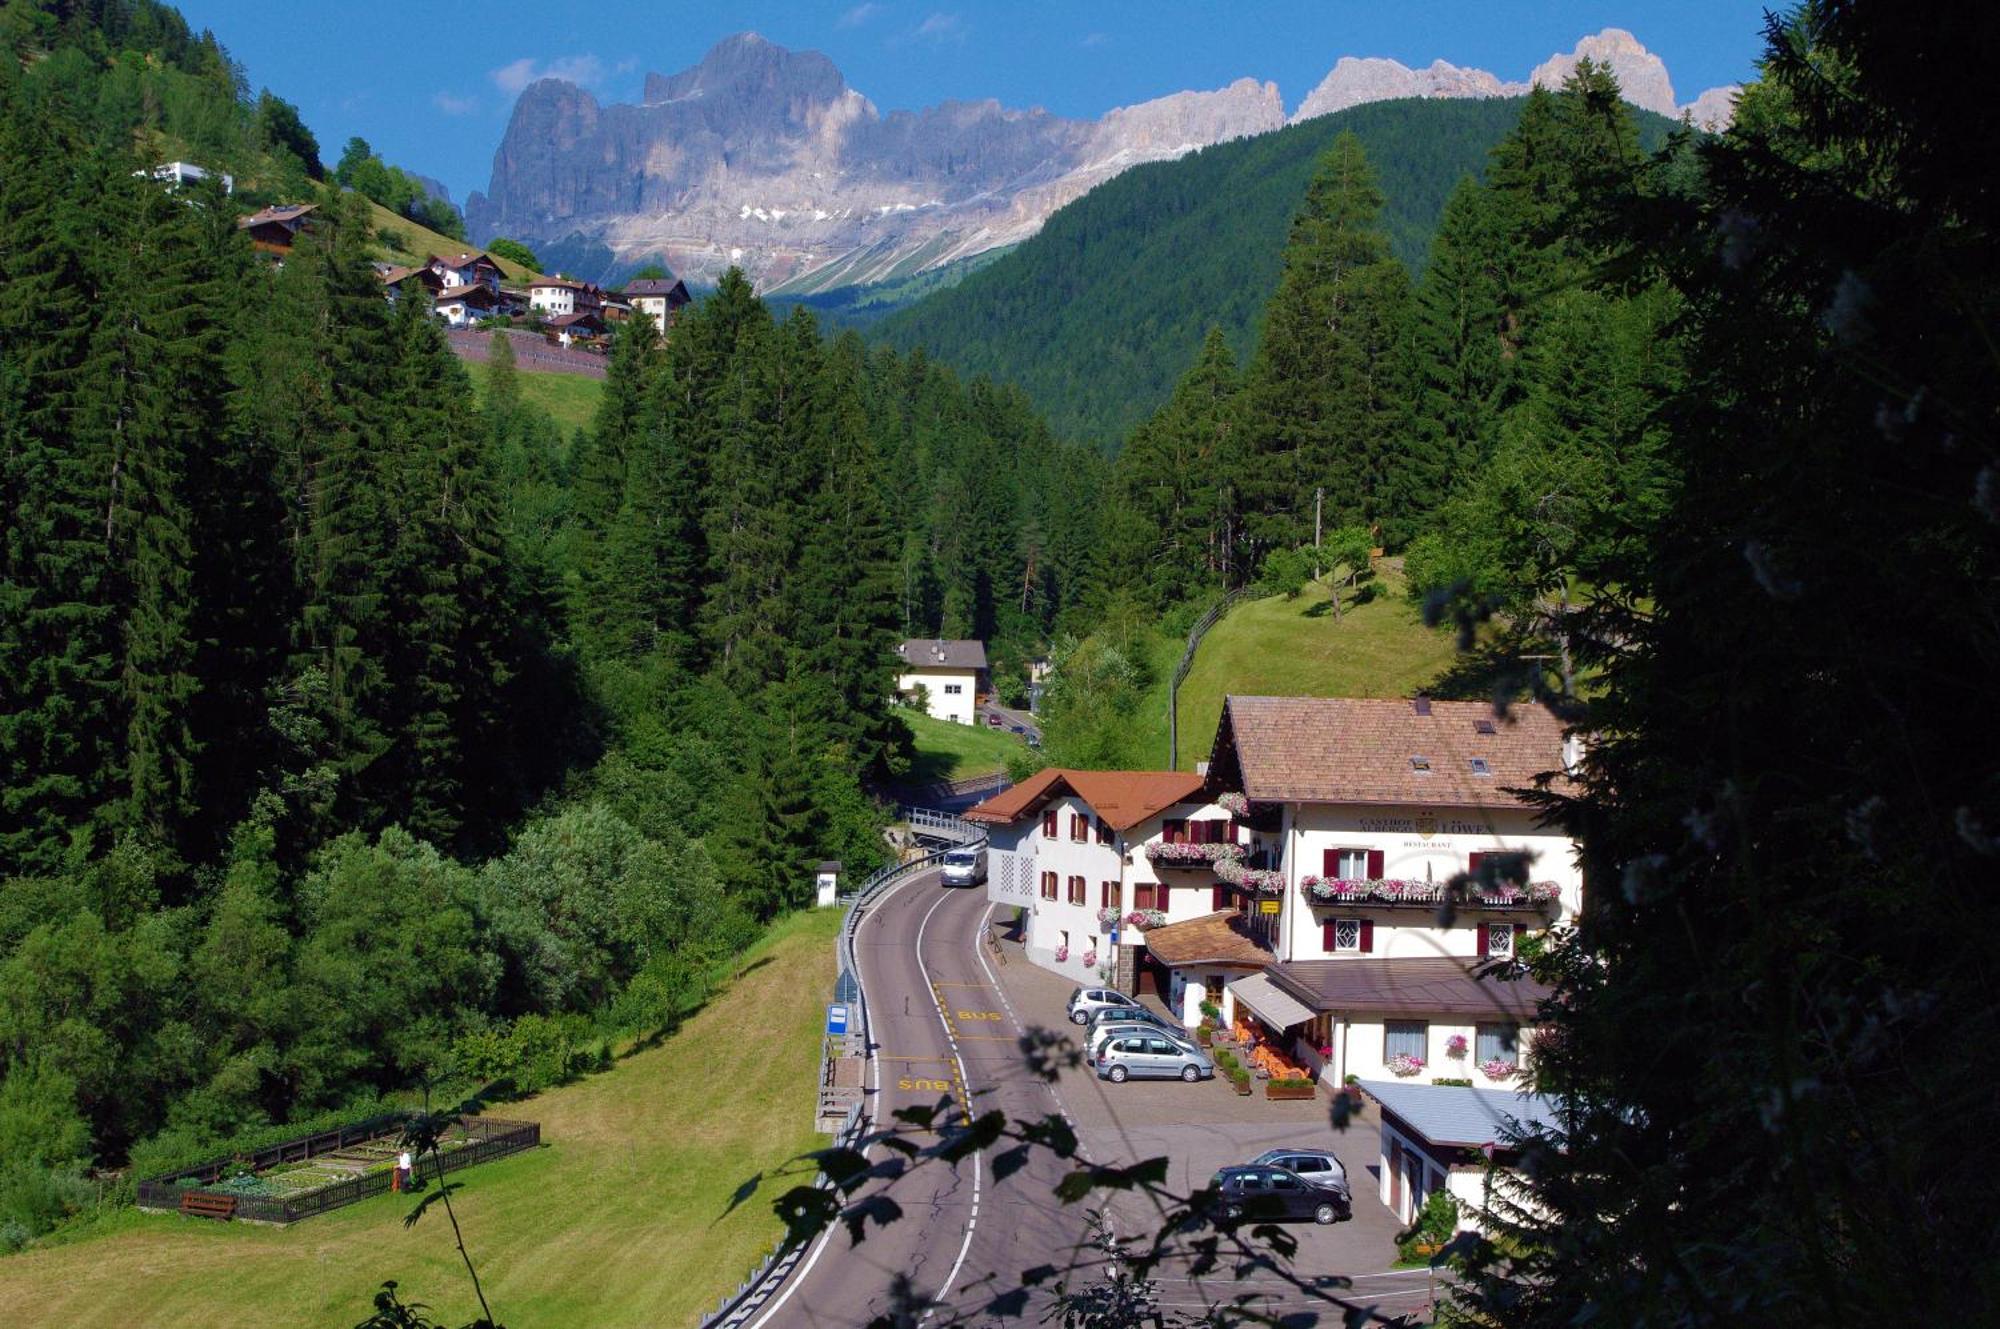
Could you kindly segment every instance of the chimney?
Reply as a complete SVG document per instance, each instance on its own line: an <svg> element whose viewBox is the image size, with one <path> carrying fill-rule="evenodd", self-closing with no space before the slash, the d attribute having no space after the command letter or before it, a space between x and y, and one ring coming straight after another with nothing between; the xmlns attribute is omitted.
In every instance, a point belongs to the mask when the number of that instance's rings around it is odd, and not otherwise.
<svg viewBox="0 0 2000 1329"><path fill-rule="evenodd" d="M1426 717L1431 716L1431 700L1427 695L1420 693L1413 698L1413 708L1416 715Z"/></svg>

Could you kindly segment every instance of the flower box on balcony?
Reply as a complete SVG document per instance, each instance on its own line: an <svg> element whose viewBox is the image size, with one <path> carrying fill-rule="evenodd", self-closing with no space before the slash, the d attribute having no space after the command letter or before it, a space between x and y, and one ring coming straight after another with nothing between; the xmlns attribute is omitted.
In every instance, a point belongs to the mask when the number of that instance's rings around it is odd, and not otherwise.
<svg viewBox="0 0 2000 1329"><path fill-rule="evenodd" d="M1166 922L1166 916L1161 910L1150 909L1146 910L1136 910L1124 916L1124 922L1135 928L1142 930L1162 925Z"/></svg>
<svg viewBox="0 0 2000 1329"><path fill-rule="evenodd" d="M1308 874L1300 879L1301 888L1316 903L1369 903L1435 905L1445 901L1450 883L1404 879L1334 878ZM1534 882L1520 888L1508 883L1490 890L1466 889L1459 897L1459 903L1466 907L1503 908L1535 908L1559 897L1560 887L1554 882Z"/></svg>
<svg viewBox="0 0 2000 1329"><path fill-rule="evenodd" d="M1237 859L1219 859L1214 866L1215 875L1224 882L1243 890L1268 895L1282 895L1285 885L1284 873L1274 870L1250 868Z"/></svg>
<svg viewBox="0 0 2000 1329"><path fill-rule="evenodd" d="M1225 859L1240 859L1245 852L1242 846L1229 843L1210 843L1198 844L1175 842L1154 842L1147 845L1145 852L1148 858L1156 867L1206 869Z"/></svg>

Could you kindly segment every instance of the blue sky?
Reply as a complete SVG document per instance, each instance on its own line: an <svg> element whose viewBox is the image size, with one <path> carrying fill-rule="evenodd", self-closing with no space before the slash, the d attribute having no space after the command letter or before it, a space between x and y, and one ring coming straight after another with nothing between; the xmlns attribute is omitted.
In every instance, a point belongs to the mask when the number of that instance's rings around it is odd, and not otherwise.
<svg viewBox="0 0 2000 1329"><path fill-rule="evenodd" d="M330 162L350 135L361 134L390 161L445 181L457 201L485 184L517 90L537 74L571 77L606 101L636 99L646 71L672 72L693 63L718 39L746 28L788 47L821 49L882 110L985 97L1077 117L1185 89L1214 89L1243 76L1275 81L1292 110L1342 55L1387 56L1416 67L1437 58L1519 80L1546 57L1607 26L1627 28L1666 62L1679 99L1752 76L1764 4L1739 0L1318 0L839 0L835 3L659 0L347 0L320 6L271 5L267 0L176 0L193 26L211 28L246 69L253 87L267 86L298 105Z"/></svg>

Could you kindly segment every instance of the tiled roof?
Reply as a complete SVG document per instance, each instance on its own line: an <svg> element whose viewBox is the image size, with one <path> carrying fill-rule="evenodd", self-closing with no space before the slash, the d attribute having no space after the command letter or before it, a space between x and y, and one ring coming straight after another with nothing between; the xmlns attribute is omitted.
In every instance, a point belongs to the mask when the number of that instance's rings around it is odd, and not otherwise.
<svg viewBox="0 0 2000 1329"><path fill-rule="evenodd" d="M919 667L983 670L988 667L983 642L969 639L907 639L898 646L899 657L907 664Z"/></svg>
<svg viewBox="0 0 2000 1329"><path fill-rule="evenodd" d="M1510 1133L1557 1123L1558 1103L1554 1097L1509 1090L1390 1081L1362 1080L1359 1087L1431 1144L1448 1147L1477 1148L1490 1143L1506 1148Z"/></svg>
<svg viewBox="0 0 2000 1329"><path fill-rule="evenodd" d="M1161 962L1171 967L1205 964L1237 966L1261 969L1271 964L1275 956L1248 937L1240 928L1240 917L1235 911L1221 911L1190 920L1150 928L1144 933L1146 948Z"/></svg>
<svg viewBox="0 0 2000 1329"><path fill-rule="evenodd" d="M646 278L628 282L622 292L628 297L668 297L670 301L678 294L679 302L686 303L690 298L684 283L677 279L666 279Z"/></svg>
<svg viewBox="0 0 2000 1329"><path fill-rule="evenodd" d="M580 291L590 289L589 284L572 279L557 277L537 277L529 283L530 289L541 288L559 288Z"/></svg>
<svg viewBox="0 0 2000 1329"><path fill-rule="evenodd" d="M495 304L499 298L484 284L467 285L446 287L439 292L436 298L438 304L461 301L468 303Z"/></svg>
<svg viewBox="0 0 2000 1329"><path fill-rule="evenodd" d="M465 268L483 262L498 269L499 264L483 251L449 256L434 256L434 261L453 269Z"/></svg>
<svg viewBox="0 0 2000 1329"><path fill-rule="evenodd" d="M594 311L584 310L550 320L548 325L557 329L577 326L602 326L602 321Z"/></svg>
<svg viewBox="0 0 2000 1329"><path fill-rule="evenodd" d="M1092 771L1046 768L1025 781L981 803L963 815L970 821L1007 825L1033 813L1051 799L1074 794L1117 831L1125 831L1164 809L1198 795L1205 786L1204 778L1190 773L1145 771Z"/></svg>
<svg viewBox="0 0 2000 1329"><path fill-rule="evenodd" d="M1480 977L1474 972L1489 961L1428 956L1390 959L1348 958L1285 962L1271 970L1274 981L1319 1011L1342 1014L1498 1016L1517 1021L1533 1021L1538 1003L1550 994L1550 987L1531 978Z"/></svg>
<svg viewBox="0 0 2000 1329"><path fill-rule="evenodd" d="M297 205L273 205L238 220L238 228L246 229L268 224L294 221L317 209L318 204L301 204Z"/></svg>
<svg viewBox="0 0 2000 1329"><path fill-rule="evenodd" d="M1557 772L1554 788L1563 788L1563 723L1542 705L1516 705L1503 719L1488 704L1432 700L1425 715L1412 700L1231 696L1226 699L1211 766L1225 786L1240 778L1240 790L1255 801L1485 807L1516 807L1521 800L1508 790L1532 787L1538 774Z"/></svg>

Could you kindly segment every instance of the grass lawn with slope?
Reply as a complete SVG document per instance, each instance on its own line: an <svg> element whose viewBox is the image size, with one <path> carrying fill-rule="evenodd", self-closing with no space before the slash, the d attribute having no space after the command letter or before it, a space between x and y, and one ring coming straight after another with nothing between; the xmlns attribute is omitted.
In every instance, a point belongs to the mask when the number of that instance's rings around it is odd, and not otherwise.
<svg viewBox="0 0 2000 1329"><path fill-rule="evenodd" d="M893 711L912 731L916 753L907 782L915 785L993 774L1005 769L1009 758L1026 750L1021 737L1003 729L992 729L982 721L971 726L942 720L907 707L898 707Z"/></svg>
<svg viewBox="0 0 2000 1329"><path fill-rule="evenodd" d="M455 1205L494 1314L503 1323L523 1326L692 1324L741 1280L781 1231L769 1201L793 1182L781 1177L732 1212L729 1200L742 1182L825 1142L811 1127L823 1006L831 985L839 910L826 910L785 919L744 958L730 984L668 1042L622 1059L611 1071L492 1110L495 1116L539 1120L546 1147L456 1173ZM378 1284L393 1277L405 1299L426 1302L439 1323L467 1323L479 1313L441 1206L405 1231L408 1197L385 1195L282 1229L129 1212L111 1221L106 1234L0 1259L0 1323L10 1326L351 1325L367 1317Z"/></svg>
<svg viewBox="0 0 2000 1329"><path fill-rule="evenodd" d="M1177 768L1187 770L1209 757L1224 695L1401 697L1435 681L1454 665L1456 657L1451 632L1426 627L1405 593L1399 567L1389 562L1378 571L1376 599L1355 606L1352 590L1343 590L1343 614L1335 619L1325 587L1311 584L1296 600L1274 597L1239 602L1205 637L1179 693L1180 742ZM1156 754L1149 761L1164 766L1167 756L1167 689L1177 649L1134 718L1145 730L1143 751Z"/></svg>

